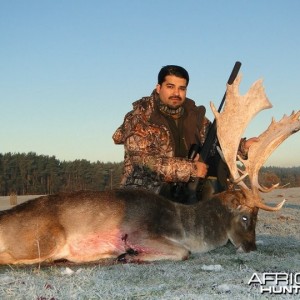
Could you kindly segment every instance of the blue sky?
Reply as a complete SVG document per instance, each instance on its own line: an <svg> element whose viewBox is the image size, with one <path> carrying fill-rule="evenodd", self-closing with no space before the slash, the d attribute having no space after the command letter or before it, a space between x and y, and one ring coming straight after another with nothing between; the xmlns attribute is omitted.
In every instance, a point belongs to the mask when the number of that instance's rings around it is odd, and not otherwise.
<svg viewBox="0 0 300 300"><path fill-rule="evenodd" d="M125 114L130 110L132 102L151 93L156 84L157 73L161 67L167 64L181 65L189 71L191 79L187 95L207 107L208 117L212 119L209 102L219 103L224 93L227 79L236 60L241 61L243 78L240 89L243 94L255 80L263 78L266 92L274 107L259 114L252 122L244 136L257 136L269 125L272 115L277 119L300 108L300 58L300 21L299 17L300 0L254 0L212 1L191 0L181 1L155 0L65 1L0 0L0 36L1 40L0 55L0 153L34 152L45 155L54 156L60 160L86 159L90 161L118 162L123 160L123 147L114 145L111 136L123 120ZM266 164L277 166L300 166L300 133L291 137L274 152Z"/></svg>

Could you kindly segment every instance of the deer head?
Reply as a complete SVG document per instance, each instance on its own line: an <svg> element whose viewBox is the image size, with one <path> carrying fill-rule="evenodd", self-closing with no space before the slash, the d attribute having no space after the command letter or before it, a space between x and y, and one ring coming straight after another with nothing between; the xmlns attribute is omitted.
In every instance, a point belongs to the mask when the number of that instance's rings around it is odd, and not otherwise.
<svg viewBox="0 0 300 300"><path fill-rule="evenodd" d="M276 148L286 139L291 135L300 130L300 111L294 112L289 116L284 116L281 120L277 122L273 119L269 127L262 134L258 136L258 141L252 144L248 152L248 157L246 160L237 156L237 154L241 138L248 124L259 112L272 106L265 93L261 80L256 81L245 95L241 96L239 93L239 86L241 79L240 74L235 80L232 85L227 85L226 98L226 102L223 112L219 113L212 102L211 107L216 119L218 140L222 151L222 156L228 167L231 175L231 181L239 186L243 190L251 190L251 197L247 197L247 205L251 207L255 207L270 211L275 211L280 209L286 200L284 200L275 207L265 205L260 199L259 192L267 192L279 185L277 185L267 188L260 185L258 181L258 174L261 167ZM243 180L248 175L251 187L247 187ZM243 170L238 167L237 160L244 166Z"/></svg>

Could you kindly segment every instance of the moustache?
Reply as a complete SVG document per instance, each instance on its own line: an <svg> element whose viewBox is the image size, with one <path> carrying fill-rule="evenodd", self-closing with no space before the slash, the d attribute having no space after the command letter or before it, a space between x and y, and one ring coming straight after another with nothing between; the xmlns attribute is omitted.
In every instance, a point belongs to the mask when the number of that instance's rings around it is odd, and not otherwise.
<svg viewBox="0 0 300 300"><path fill-rule="evenodd" d="M173 96L168 98L171 100L182 100L182 98L177 96Z"/></svg>

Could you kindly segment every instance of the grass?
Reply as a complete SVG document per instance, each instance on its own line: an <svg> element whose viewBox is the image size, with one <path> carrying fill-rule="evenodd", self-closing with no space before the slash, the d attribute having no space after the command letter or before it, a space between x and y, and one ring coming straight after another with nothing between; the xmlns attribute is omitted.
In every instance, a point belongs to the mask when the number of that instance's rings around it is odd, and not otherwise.
<svg viewBox="0 0 300 300"><path fill-rule="evenodd" d="M300 272L300 255L296 248L300 249L300 242L296 243L294 248L284 242L278 242L274 245L270 244L270 239L266 239L266 243L259 247L258 251L245 254L236 254L233 246L229 245L201 255L193 255L188 261L176 262L168 261L145 264L127 264L68 266L74 272L69 275L65 275L66 265L40 267L36 266L21 267L7 266L0 268L0 299L36 299L40 300L69 299L263 299L258 287L248 285L249 280L253 273L271 272ZM221 268L213 268L209 272L205 266L215 266L220 264ZM265 299L281 299L281 295L273 297L265 295ZM292 295L285 295L285 299L297 299ZM261 240L265 241L265 236L258 236ZM280 248L280 250L274 250L274 246Z"/></svg>

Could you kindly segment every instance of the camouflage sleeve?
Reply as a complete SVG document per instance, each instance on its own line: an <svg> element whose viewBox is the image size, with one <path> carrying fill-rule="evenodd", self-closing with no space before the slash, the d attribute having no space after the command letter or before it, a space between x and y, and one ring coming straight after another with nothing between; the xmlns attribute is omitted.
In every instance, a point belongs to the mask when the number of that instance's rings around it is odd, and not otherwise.
<svg viewBox="0 0 300 300"><path fill-rule="evenodd" d="M124 143L125 151L128 157L130 157L132 164L142 166L159 175L164 182L187 182L191 177L195 177L197 169L195 164L186 158L173 157L173 152L169 144L168 133L153 127L144 132L143 130L139 130L126 139Z"/></svg>
<svg viewBox="0 0 300 300"><path fill-rule="evenodd" d="M187 159L183 158L175 157L161 157L143 156L142 159L142 163L155 172L158 173L165 182L188 182L191 177L195 177L197 173L197 169L195 164Z"/></svg>
<svg viewBox="0 0 300 300"><path fill-rule="evenodd" d="M115 144L124 144L125 139L131 129L131 120L135 120L134 119L133 111L131 111L125 115L123 124L120 125L115 132L112 137L113 140Z"/></svg>

